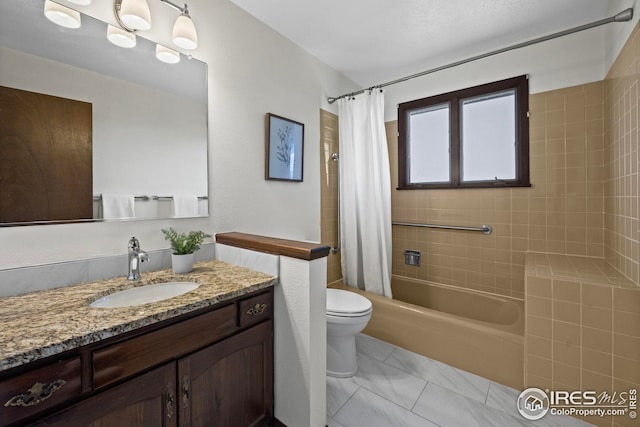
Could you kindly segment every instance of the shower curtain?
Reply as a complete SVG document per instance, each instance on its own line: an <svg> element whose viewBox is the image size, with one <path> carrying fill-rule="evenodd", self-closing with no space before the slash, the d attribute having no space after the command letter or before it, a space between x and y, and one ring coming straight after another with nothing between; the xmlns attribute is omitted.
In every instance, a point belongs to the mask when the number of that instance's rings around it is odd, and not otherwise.
<svg viewBox="0 0 640 427"><path fill-rule="evenodd" d="M389 158L384 123L384 93L376 88L358 96L339 99L340 189L341 262L344 284L391 298L391 196Z"/></svg>

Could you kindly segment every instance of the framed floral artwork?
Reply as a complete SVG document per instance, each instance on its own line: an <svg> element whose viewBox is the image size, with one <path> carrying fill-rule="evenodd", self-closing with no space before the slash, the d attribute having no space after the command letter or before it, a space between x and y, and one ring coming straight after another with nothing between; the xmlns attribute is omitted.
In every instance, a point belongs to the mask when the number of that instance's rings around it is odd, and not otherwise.
<svg viewBox="0 0 640 427"><path fill-rule="evenodd" d="M267 118L266 170L265 177L268 180L278 180L302 182L303 176L304 124L274 114L268 113Z"/></svg>

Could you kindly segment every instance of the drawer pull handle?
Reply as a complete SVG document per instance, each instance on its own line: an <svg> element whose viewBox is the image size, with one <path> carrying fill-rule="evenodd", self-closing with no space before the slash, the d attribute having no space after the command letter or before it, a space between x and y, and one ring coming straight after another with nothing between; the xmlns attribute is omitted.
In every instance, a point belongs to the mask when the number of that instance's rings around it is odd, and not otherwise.
<svg viewBox="0 0 640 427"><path fill-rule="evenodd" d="M36 382L27 392L13 397L4 404L5 407L12 406L18 406L27 407L36 405L46 400L53 395L53 393L61 388L67 382L61 379L59 379L47 384Z"/></svg>
<svg viewBox="0 0 640 427"><path fill-rule="evenodd" d="M267 307L267 304L263 304L255 303L257 304L253 307L252 307L247 310L247 314L256 316L259 315L263 314L263 313Z"/></svg>

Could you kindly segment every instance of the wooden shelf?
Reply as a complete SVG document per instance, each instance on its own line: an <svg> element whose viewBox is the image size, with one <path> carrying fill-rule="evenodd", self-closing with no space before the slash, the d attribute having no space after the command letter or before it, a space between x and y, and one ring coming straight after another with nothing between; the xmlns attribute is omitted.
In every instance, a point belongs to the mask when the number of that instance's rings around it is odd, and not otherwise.
<svg viewBox="0 0 640 427"><path fill-rule="evenodd" d="M330 250L329 246L313 243L297 241L263 236L236 232L216 233L216 242L223 244L266 253L285 256L309 261L328 256Z"/></svg>

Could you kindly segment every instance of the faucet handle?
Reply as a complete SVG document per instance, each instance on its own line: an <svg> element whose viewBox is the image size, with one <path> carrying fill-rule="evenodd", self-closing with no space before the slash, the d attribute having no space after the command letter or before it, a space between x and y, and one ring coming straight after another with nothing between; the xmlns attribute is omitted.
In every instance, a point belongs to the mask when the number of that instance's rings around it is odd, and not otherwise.
<svg viewBox="0 0 640 427"><path fill-rule="evenodd" d="M140 245L138 239L135 237L131 237L131 238L128 243L128 247L130 250L134 250L136 251L140 249Z"/></svg>

